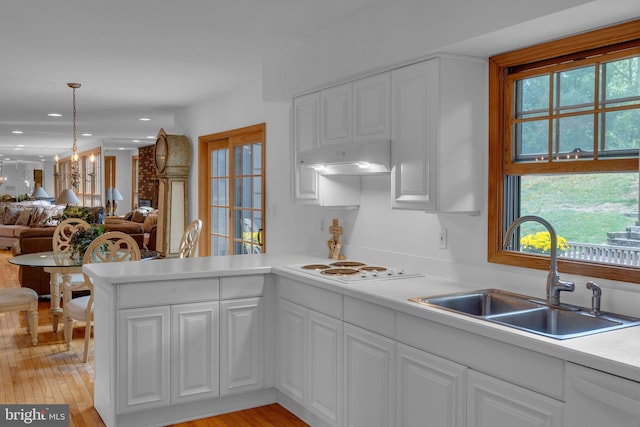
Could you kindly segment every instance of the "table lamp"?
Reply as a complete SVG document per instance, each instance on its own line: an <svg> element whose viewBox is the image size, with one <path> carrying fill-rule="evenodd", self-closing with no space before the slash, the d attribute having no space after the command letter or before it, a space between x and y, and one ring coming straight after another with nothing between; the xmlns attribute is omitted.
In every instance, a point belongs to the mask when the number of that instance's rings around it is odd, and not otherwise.
<svg viewBox="0 0 640 427"><path fill-rule="evenodd" d="M112 213L112 209L113 189L111 188L106 188L105 192L106 208L106 215L111 217Z"/></svg>
<svg viewBox="0 0 640 427"><path fill-rule="evenodd" d="M63 190L59 195L55 202L59 205L76 205L80 203L80 201L75 194L72 189L68 188L68 189Z"/></svg>
<svg viewBox="0 0 640 427"><path fill-rule="evenodd" d="M122 200L123 200L123 197L116 187L112 188L112 207L113 213L111 214L115 215L116 214L117 206L117 201Z"/></svg>
<svg viewBox="0 0 640 427"><path fill-rule="evenodd" d="M32 195L33 198L37 200L48 198L49 198L49 196L43 188L44 187L38 186L35 190Z"/></svg>

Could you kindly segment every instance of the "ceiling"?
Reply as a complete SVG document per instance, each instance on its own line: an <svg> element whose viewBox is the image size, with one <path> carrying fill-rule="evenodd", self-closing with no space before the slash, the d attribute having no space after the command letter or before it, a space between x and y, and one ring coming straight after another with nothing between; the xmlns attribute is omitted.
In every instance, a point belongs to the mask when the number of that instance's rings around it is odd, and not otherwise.
<svg viewBox="0 0 640 427"><path fill-rule="evenodd" d="M174 132L174 113L181 108L215 96L260 76L262 57L272 51L294 45L314 33L379 2L381 0L188 0L184 1L152 0L113 0L100 2L81 0L22 0L3 3L0 19L0 53L3 59L0 79L0 162L50 160L56 155L68 155L72 142L72 91L66 83L76 82L82 85L76 92L78 147L102 145L106 148L131 149L153 143L160 127ZM63 117L49 117L47 113L60 113Z"/></svg>

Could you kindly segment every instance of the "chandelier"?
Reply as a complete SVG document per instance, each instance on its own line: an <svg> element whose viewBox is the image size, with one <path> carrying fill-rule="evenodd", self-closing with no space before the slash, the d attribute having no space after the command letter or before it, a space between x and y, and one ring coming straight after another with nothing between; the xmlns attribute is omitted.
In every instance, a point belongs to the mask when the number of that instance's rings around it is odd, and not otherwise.
<svg viewBox="0 0 640 427"><path fill-rule="evenodd" d="M80 170L79 157L77 143L76 122L77 124L76 95L76 89L80 87L81 83L67 83L68 87L72 88L73 92L73 134L72 153L70 161L70 169L66 174L68 177L72 187L77 193L81 181L84 177L84 172ZM59 179L60 173L57 167L58 161L59 159L57 155L55 156L56 168L55 174ZM88 173L88 174L92 180L94 173ZM92 163L93 161L93 154L92 156Z"/></svg>

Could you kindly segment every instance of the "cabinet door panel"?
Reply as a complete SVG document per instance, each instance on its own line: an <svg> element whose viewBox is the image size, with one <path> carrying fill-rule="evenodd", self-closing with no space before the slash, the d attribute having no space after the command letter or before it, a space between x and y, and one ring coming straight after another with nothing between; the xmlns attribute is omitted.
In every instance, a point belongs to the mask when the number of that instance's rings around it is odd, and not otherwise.
<svg viewBox="0 0 640 427"><path fill-rule="evenodd" d="M293 128L294 148L295 200L301 203L311 205L315 205L319 204L318 187L318 174L314 169L307 167L302 167L298 165L297 153L299 152L318 148L319 144L319 116L320 92L314 93L294 98L293 103Z"/></svg>
<svg viewBox="0 0 640 427"><path fill-rule="evenodd" d="M177 305L171 307L172 319L172 404L219 396L219 380L218 376L219 366L218 301L201 303Z"/></svg>
<svg viewBox="0 0 640 427"><path fill-rule="evenodd" d="M296 179L295 193L296 201L306 205L320 205L319 192L319 175L313 168L300 166L299 165L295 167L295 181Z"/></svg>
<svg viewBox="0 0 640 427"><path fill-rule="evenodd" d="M238 300L221 301L221 349L220 372L220 394L224 395L258 389L262 387L261 353L262 332L261 297Z"/></svg>
<svg viewBox="0 0 640 427"><path fill-rule="evenodd" d="M278 347L277 352L278 368L278 388L284 393L301 405L305 404L304 399L305 377L307 369L305 362L305 345L306 323L307 310L302 307L284 300L279 300L278 323Z"/></svg>
<svg viewBox="0 0 640 427"><path fill-rule="evenodd" d="M566 376L566 426L584 426L591 425L613 427L638 427L640 418L640 384L636 382L573 364L567 363Z"/></svg>
<svg viewBox="0 0 640 427"><path fill-rule="evenodd" d="M397 407L397 427L419 427L425 425L425 414L428 414L429 425L445 427L465 427L466 400L465 377L466 368L444 359L402 344L397 344L397 382L398 386Z"/></svg>
<svg viewBox="0 0 640 427"><path fill-rule="evenodd" d="M124 333L119 337L118 370L120 388L119 393L119 413L170 405L169 385L170 381L170 333L169 328L170 310L168 306L118 310L118 330Z"/></svg>
<svg viewBox="0 0 640 427"><path fill-rule="evenodd" d="M333 426L341 425L342 405L342 358L343 330L342 321L309 310L308 319L309 370L308 395L308 405L311 411Z"/></svg>
<svg viewBox="0 0 640 427"><path fill-rule="evenodd" d="M297 152L318 148L318 140L319 131L318 127L319 115L319 92L306 95L294 98L293 105L294 135L294 140Z"/></svg>
<svg viewBox="0 0 640 427"><path fill-rule="evenodd" d="M437 207L436 183L438 160L437 146L438 130L438 60L434 59L392 71L392 161L393 165L392 178L393 206L409 209L433 210Z"/></svg>
<svg viewBox="0 0 640 427"><path fill-rule="evenodd" d="M344 386L345 400L345 425L349 427L386 427L394 425L395 419L394 409L395 405L395 344L392 340L345 323L344 330L345 342L344 346L345 356L344 368L345 372L345 382Z"/></svg>
<svg viewBox="0 0 640 427"><path fill-rule="evenodd" d="M347 84L324 90L321 93L321 108L320 112L321 134L321 145L323 146L348 142L351 140L351 108L352 84Z"/></svg>
<svg viewBox="0 0 640 427"><path fill-rule="evenodd" d="M563 403L515 385L472 371L468 371L467 424L470 427L562 427L562 421Z"/></svg>
<svg viewBox="0 0 640 427"><path fill-rule="evenodd" d="M385 73L356 81L353 84L354 114L354 141L380 140L388 140L390 137L390 73Z"/></svg>

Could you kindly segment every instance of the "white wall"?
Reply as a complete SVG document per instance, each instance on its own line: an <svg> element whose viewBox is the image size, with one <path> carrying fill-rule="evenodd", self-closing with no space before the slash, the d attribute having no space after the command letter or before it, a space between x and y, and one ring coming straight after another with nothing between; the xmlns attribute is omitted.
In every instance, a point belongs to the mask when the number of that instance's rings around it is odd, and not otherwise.
<svg viewBox="0 0 640 427"><path fill-rule="evenodd" d="M198 137L248 126L260 123L266 123L266 167L267 171L266 182L266 192L267 204L265 216L267 251L285 251L297 243L289 226L297 220L293 207L290 185L289 110L289 103L271 103L262 101L262 87L260 81L252 81L239 89L219 97L185 109L176 115L176 122L178 126L188 130L186 134L191 142L192 154L189 182L189 222L198 216L197 193L199 173L197 166L197 155Z"/></svg>
<svg viewBox="0 0 640 427"><path fill-rule="evenodd" d="M130 211L132 206L132 196L131 192L132 178L131 159L133 155L137 154L137 150L111 150L103 149L103 156L116 156L116 179L115 186L119 191L123 197L123 200L117 202L117 207L115 215L123 215ZM104 187L102 193L104 195L106 194L105 190L107 183L103 182ZM104 163L102 171L104 171ZM103 173L103 181L104 179L104 172ZM106 198L104 202L106 205Z"/></svg>
<svg viewBox="0 0 640 427"><path fill-rule="evenodd" d="M326 256L327 224L336 216L343 225L345 232L342 239L347 257L360 257L370 262L402 262L410 268L487 287L501 287L544 297L546 272L487 263L486 158L479 159L484 165L485 208L479 216L438 215L390 209L390 176L363 177L361 207L355 210L298 207L293 204L292 189L290 117L290 96L332 81L346 80L349 76L366 74L378 67L409 61L422 54L443 49L453 43L457 52L476 53L480 56L505 50L505 33L517 35L520 47L539 41L542 33L562 31L556 24L565 20L569 25L566 34L604 24L603 19L611 23L640 15L640 2L623 0L592 1L562 0L532 2L495 0L488 2L446 1L434 10L419 0L400 0L397 7L387 2L361 16L352 17L279 55L265 59L264 83L253 82L228 94L185 109L177 115L177 124L185 129L195 149L198 136L234 129L262 122L267 122L267 214L266 219L268 252L306 252ZM640 285L598 280L605 290L603 309L638 315ZM194 148L190 180L190 220L197 216L197 195L198 175ZM576 292L564 299L577 304L589 305L590 295L583 287L588 278L562 276L576 281ZM448 231L448 249L438 249L438 232L443 226ZM484 7L488 3L502 7L503 14L492 15L490 10L470 10L480 4ZM528 20L519 26L530 30L532 25L539 30L524 40L516 24ZM548 29L541 16L551 13L547 23L555 25ZM286 102L264 102L265 99L286 99ZM459 10L466 10L466 14L460 17ZM467 44L460 37L470 37ZM618 7L609 9L613 2Z"/></svg>
<svg viewBox="0 0 640 427"><path fill-rule="evenodd" d="M484 45L474 43L474 48L482 48L484 56L494 54L518 47L518 43L530 44L585 30L608 23L629 19L634 15L628 11L639 7L629 0L539 0L535 1L509 0L485 0L479 1L457 0L386 0L360 14L344 20L293 46L287 46L278 54L265 58L264 63L265 99L287 99L294 95L382 68L414 60L458 44L484 37ZM526 26L527 22L535 23L533 28Z"/></svg>
<svg viewBox="0 0 640 427"><path fill-rule="evenodd" d="M31 161L11 161L9 162L3 162L2 169L2 176L7 177L7 182L0 187L0 195L8 194L14 197L28 195L30 196L34 190L34 186L33 173L34 169L39 169L43 170L43 188L52 198L54 193L53 180L53 161L49 162Z"/></svg>

